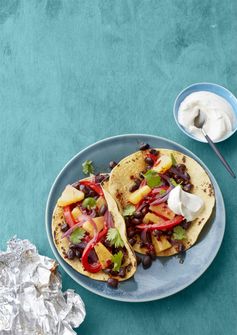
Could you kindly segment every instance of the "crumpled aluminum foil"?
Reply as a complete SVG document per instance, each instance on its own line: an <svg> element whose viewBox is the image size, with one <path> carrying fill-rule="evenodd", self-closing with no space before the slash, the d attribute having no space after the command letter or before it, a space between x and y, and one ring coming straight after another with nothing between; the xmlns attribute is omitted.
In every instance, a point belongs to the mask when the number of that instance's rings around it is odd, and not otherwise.
<svg viewBox="0 0 237 335"><path fill-rule="evenodd" d="M57 265L54 260L38 254L36 247L27 240L22 240L14 238L7 243L7 252L0 252L0 335L67 335L76 334L73 329L79 326L83 321L85 317L85 309L84 304L79 295L70 289L63 293L61 279L57 269Z"/></svg>

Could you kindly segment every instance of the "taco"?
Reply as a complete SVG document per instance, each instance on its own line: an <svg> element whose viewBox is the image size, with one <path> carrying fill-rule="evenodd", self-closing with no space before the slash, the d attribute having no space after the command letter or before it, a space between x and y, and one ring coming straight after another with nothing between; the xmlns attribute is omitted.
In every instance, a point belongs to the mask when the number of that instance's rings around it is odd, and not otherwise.
<svg viewBox="0 0 237 335"><path fill-rule="evenodd" d="M71 185L67 185L61 196L58 200L53 214L52 225L52 231L56 248L65 261L72 267L80 273L96 280L107 281L110 286L117 287L118 281L122 281L132 277L136 270L136 259L126 237L126 229L124 220L118 210L116 203L106 189L106 181L103 186L95 181L95 176L92 177L81 180ZM100 181L104 178L100 175Z"/></svg>
<svg viewBox="0 0 237 335"><path fill-rule="evenodd" d="M196 242L201 231L211 216L215 202L215 197L213 187L210 178L202 166L189 156L177 151L166 149L147 149L148 145L144 149L136 152L125 158L112 170L109 181L109 192L117 201L120 211L125 218L127 234L130 243L135 251L144 254L150 255L152 258L156 256L170 256L189 249Z"/></svg>

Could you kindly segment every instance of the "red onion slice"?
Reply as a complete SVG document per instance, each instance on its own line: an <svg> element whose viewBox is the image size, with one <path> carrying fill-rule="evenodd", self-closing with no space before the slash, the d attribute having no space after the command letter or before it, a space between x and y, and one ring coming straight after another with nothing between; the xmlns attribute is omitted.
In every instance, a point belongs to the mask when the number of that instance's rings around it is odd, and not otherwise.
<svg viewBox="0 0 237 335"><path fill-rule="evenodd" d="M67 237L69 237L71 234L75 229L75 228L80 227L87 221L88 221L92 224L96 234L97 232L98 234L98 230L96 224L92 218L88 215L83 214L78 217L79 222L77 223L72 227L65 232L62 236L62 238Z"/></svg>
<svg viewBox="0 0 237 335"><path fill-rule="evenodd" d="M83 223L87 221L87 220L80 222L76 224L65 232L62 236L62 240L65 236L66 237L70 236L72 232L73 232L75 228L80 227L84 224Z"/></svg>
<svg viewBox="0 0 237 335"><path fill-rule="evenodd" d="M151 205L157 205L161 203L166 202L168 200L169 194L167 194L161 198L154 201L149 204Z"/></svg>
<svg viewBox="0 0 237 335"><path fill-rule="evenodd" d="M170 185L168 186L173 186L173 185L170 180L170 177L167 176L163 174L159 174L161 178L162 178Z"/></svg>
<svg viewBox="0 0 237 335"><path fill-rule="evenodd" d="M159 194L161 190L167 191L168 190L168 186L164 186L166 187L164 188L161 186L157 187L156 187L152 189L151 193L154 194Z"/></svg>
<svg viewBox="0 0 237 335"><path fill-rule="evenodd" d="M149 205L149 203L148 202L144 202L144 201L136 208L136 212L140 212L143 208Z"/></svg>
<svg viewBox="0 0 237 335"><path fill-rule="evenodd" d="M95 218L96 217L96 213L95 209L92 209L90 215L91 218Z"/></svg>
<svg viewBox="0 0 237 335"><path fill-rule="evenodd" d="M112 217L111 213L107 210L105 214L104 215L104 219L107 227L110 228L114 227L113 217Z"/></svg>

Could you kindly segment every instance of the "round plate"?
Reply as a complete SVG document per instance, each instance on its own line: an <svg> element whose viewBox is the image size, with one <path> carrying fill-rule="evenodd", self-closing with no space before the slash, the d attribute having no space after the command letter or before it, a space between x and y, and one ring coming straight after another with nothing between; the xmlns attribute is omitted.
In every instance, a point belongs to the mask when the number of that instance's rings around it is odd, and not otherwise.
<svg viewBox="0 0 237 335"><path fill-rule="evenodd" d="M58 262L70 277L83 287L95 293L104 297L116 300L131 302L139 302L155 300L163 298L178 292L194 282L209 267L216 255L220 247L223 238L225 227L225 208L221 192L216 181L211 173L198 157L184 147L164 138L154 136L134 134L132 135L122 135L109 138L100 141L88 147L80 152L68 162L59 174L54 183L49 194L46 209L46 229L50 245ZM134 277L124 282L120 283L118 289L113 289L108 287L107 283L93 280L79 273L73 269L62 259L54 245L51 230L51 222L53 210L58 198L67 184L71 183L83 177L81 165L87 159L92 160L97 172L108 172L108 164L110 160L119 161L124 157L138 150L138 145L142 142L149 143L152 147L173 149L181 152L193 158L202 165L209 175L214 187L216 199L216 207L211 219L204 228L196 244L186 252L185 260L182 264L177 256L156 259L150 268L145 271L140 264Z"/></svg>

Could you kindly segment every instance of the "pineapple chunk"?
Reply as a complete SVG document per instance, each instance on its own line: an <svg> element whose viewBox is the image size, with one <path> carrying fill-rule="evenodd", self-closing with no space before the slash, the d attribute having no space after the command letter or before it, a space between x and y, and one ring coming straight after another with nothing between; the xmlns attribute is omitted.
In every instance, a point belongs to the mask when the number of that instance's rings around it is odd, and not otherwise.
<svg viewBox="0 0 237 335"><path fill-rule="evenodd" d="M93 218L93 220L95 223L97 227L99 233L103 228L104 226L104 217L102 216L100 217ZM85 229L92 237L94 233L94 229L92 224L88 221L86 221L83 225L83 229Z"/></svg>
<svg viewBox="0 0 237 335"><path fill-rule="evenodd" d="M70 185L67 185L63 192L61 196L58 200L57 202L58 206L63 206L61 207L67 206L74 203L78 202L84 199L84 193Z"/></svg>
<svg viewBox="0 0 237 335"><path fill-rule="evenodd" d="M106 205L106 202L104 197L102 196L100 196L96 201L96 205L99 210L103 205Z"/></svg>
<svg viewBox="0 0 237 335"><path fill-rule="evenodd" d="M152 234L151 233L152 239L152 243L154 247L157 254L160 252L170 248L172 246L165 236L161 236L159 241L158 239L157 241L157 238Z"/></svg>
<svg viewBox="0 0 237 335"><path fill-rule="evenodd" d="M169 209L169 208L166 203L160 203L162 204L155 205L151 205L149 208L151 211L161 216L162 217L169 219L173 219L175 217L175 213Z"/></svg>
<svg viewBox="0 0 237 335"><path fill-rule="evenodd" d="M146 225L147 224L150 222L154 223L155 224L163 223L164 221L163 219L156 215L152 213L148 212L143 219L143 221Z"/></svg>
<svg viewBox="0 0 237 335"><path fill-rule="evenodd" d="M78 218L81 214L82 216L82 213L79 207L77 205L72 211L72 215L75 220L77 221Z"/></svg>
<svg viewBox="0 0 237 335"><path fill-rule="evenodd" d="M96 244L94 248L97 255L100 263L101 263L102 267L102 269L104 269L108 267L108 261L111 261L112 259L112 255L108 249L100 242Z"/></svg>
<svg viewBox="0 0 237 335"><path fill-rule="evenodd" d="M146 196L151 192L151 188L148 186L146 185L142 187L137 190L130 195L128 200L133 204L137 204Z"/></svg>
<svg viewBox="0 0 237 335"><path fill-rule="evenodd" d="M152 169L153 170L157 172L157 173L161 173L161 174L163 173L170 168L171 168L172 164L172 160L170 156L162 155L164 156L161 156L158 160L157 166L156 164Z"/></svg>

